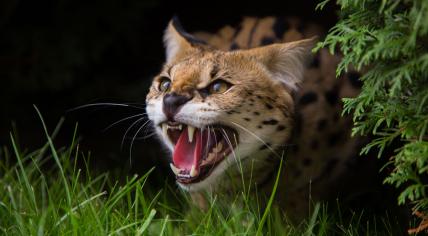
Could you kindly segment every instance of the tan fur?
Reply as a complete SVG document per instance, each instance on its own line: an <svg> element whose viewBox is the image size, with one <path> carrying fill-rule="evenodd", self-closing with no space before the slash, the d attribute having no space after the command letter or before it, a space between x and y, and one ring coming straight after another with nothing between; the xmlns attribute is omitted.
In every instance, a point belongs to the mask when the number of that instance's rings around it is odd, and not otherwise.
<svg viewBox="0 0 428 236"><path fill-rule="evenodd" d="M317 66L307 67L307 60L314 43L314 39L306 39L317 35L322 36L322 30L314 24L307 24L302 33L298 30L301 23L295 19L286 19L289 28L279 38L273 30L278 19L271 17L260 19L245 17L239 29L227 26L219 30L217 34L200 32L194 34L205 41L208 45L193 45L187 41L170 25L166 33L167 55L167 62L159 76L155 78L147 98L149 116L155 123L161 112L155 108L161 101L164 94L157 89L160 76L167 76L173 83L170 91L193 98L189 103L203 107L193 110L193 116L198 116L198 123L185 114L183 120L201 126L218 122L226 124L240 132L240 136L246 137L240 144L244 169L244 173L237 172L231 156L229 160L232 164L223 166L226 172L215 173L213 179L193 187L184 187L189 191L198 194L202 190L218 193L229 191L234 182L242 174L247 175L251 164L255 184L263 184L276 169L280 155L284 153L286 157L278 195L278 202L297 216L306 215L310 195L315 200L327 199L335 194L341 177L356 154L360 140L350 137L351 119L341 117L341 98L355 96L359 91L347 78L336 80L335 69L340 58L329 54L322 49L317 56L319 62ZM222 78L233 85L226 93L213 95L203 98L198 91L217 78ZM272 179L261 187L267 194L272 186ZM266 38L277 44L259 47ZM218 72L214 79L209 75L215 67ZM222 180L222 186L213 184ZM233 46L239 50L228 51Z"/></svg>

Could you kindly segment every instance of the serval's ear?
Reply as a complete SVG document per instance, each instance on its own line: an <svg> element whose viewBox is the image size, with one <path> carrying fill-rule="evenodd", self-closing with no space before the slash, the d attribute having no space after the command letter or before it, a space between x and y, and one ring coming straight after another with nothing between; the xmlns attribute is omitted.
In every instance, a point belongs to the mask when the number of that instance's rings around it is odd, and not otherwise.
<svg viewBox="0 0 428 236"><path fill-rule="evenodd" d="M166 49L166 62L169 63L182 57L195 50L196 45L202 45L206 44L205 42L196 38L190 34L184 31L177 17L173 17L169 23L167 28L164 34L164 42Z"/></svg>
<svg viewBox="0 0 428 236"><path fill-rule="evenodd" d="M307 39L286 43L275 44L242 51L237 53L242 53L246 56L250 57L264 64L268 70L272 73L274 79L279 81L292 90L297 90L298 86L303 81L303 73L306 65L312 55L311 50L314 46L318 38L314 37L313 38Z"/></svg>

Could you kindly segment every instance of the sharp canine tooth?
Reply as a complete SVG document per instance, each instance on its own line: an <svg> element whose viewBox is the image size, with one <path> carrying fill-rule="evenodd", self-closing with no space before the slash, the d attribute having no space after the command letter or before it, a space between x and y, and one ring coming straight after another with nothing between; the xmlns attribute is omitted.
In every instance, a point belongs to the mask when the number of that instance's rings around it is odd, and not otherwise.
<svg viewBox="0 0 428 236"><path fill-rule="evenodd" d="M188 137L190 144L193 140L194 132L195 131L195 127L188 125Z"/></svg>
<svg viewBox="0 0 428 236"><path fill-rule="evenodd" d="M179 125L179 130L182 130L182 124Z"/></svg>
<svg viewBox="0 0 428 236"><path fill-rule="evenodd" d="M162 125L162 129L164 136L168 137L167 133L168 127L166 123L163 123Z"/></svg>
<svg viewBox="0 0 428 236"><path fill-rule="evenodd" d="M180 169L179 169L172 164L174 163L170 163L170 166L172 170L175 175L179 175L180 173Z"/></svg>
<svg viewBox="0 0 428 236"><path fill-rule="evenodd" d="M192 167L190 173L190 177L194 177L198 174L196 170L195 165L192 165Z"/></svg>

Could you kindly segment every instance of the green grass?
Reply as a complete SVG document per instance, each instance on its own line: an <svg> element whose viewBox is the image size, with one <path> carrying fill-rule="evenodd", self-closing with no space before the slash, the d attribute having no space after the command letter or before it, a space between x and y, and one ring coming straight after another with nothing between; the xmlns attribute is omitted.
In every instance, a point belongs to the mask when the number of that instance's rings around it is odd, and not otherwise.
<svg viewBox="0 0 428 236"><path fill-rule="evenodd" d="M47 144L35 152L22 152L11 134L12 145L8 148L4 147L0 152L0 235L163 235L333 235L391 235L397 232L393 223L386 218L367 217L364 213L355 213L349 218L342 217L340 210L333 214L328 212L324 204L314 204L313 213L309 219L296 225L286 221L284 215L274 204L262 210L257 204L257 200L245 194L238 195L234 201L213 197L210 201L208 210L203 211L194 206L188 195L178 192L176 187L166 184L162 189L156 189L148 184L151 172L141 176L126 177L126 174L115 171L104 173L95 173L86 161L81 170L78 163L85 161L88 157L81 153L74 136L68 148L56 148L51 140L57 132L58 128L50 136L46 130Z"/></svg>

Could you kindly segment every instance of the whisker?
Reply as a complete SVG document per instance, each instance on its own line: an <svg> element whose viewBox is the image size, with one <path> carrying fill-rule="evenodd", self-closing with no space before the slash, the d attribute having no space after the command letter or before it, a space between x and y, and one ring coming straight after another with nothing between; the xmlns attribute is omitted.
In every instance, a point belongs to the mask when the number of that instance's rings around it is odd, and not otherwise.
<svg viewBox="0 0 428 236"><path fill-rule="evenodd" d="M143 103L139 102L138 103L136 102L126 102L128 103L124 103L122 104L131 105L135 105L146 106L146 102L141 102Z"/></svg>
<svg viewBox="0 0 428 236"><path fill-rule="evenodd" d="M70 112L78 110L85 108L99 106L105 106L122 107L134 108L138 109L145 110L144 107L141 107L127 104L119 103L90 103L92 104L87 104L83 105L70 109L66 111L67 113Z"/></svg>
<svg viewBox="0 0 428 236"><path fill-rule="evenodd" d="M219 145L218 144L218 142L215 131L214 132L214 128L213 126L213 131L215 143L215 146Z"/></svg>
<svg viewBox="0 0 428 236"><path fill-rule="evenodd" d="M236 162L238 162L238 159L235 152L234 153L234 149L233 146L228 136L227 135L226 131L222 128L221 129L223 133L223 136L228 144L229 146L232 151L232 153Z"/></svg>
<svg viewBox="0 0 428 236"><path fill-rule="evenodd" d="M210 136L211 129L209 125L207 126L208 130L208 140L209 140L211 135ZM213 164L210 168L209 172L213 170L212 169L214 168L214 166ZM211 128L214 130L212 131L214 135L215 136L214 128ZM207 143L207 147L208 145L209 141ZM207 155L209 154L208 152ZM209 148L205 148L207 149Z"/></svg>
<svg viewBox="0 0 428 236"><path fill-rule="evenodd" d="M148 122L148 121L146 122L141 126L140 127L135 134L132 139L130 144L129 153L130 165L132 161L131 162L132 158L131 160L132 156L132 148L136 137L141 130L141 129L145 128L144 127Z"/></svg>
<svg viewBox="0 0 428 236"><path fill-rule="evenodd" d="M147 120L143 125L145 129L143 130L144 134L145 136L147 132L147 130L152 126L147 125L151 122L151 120ZM125 136L125 139L132 139L132 136ZM155 133L155 130L150 131ZM138 137L137 137L138 138L137 140L142 138Z"/></svg>
<svg viewBox="0 0 428 236"><path fill-rule="evenodd" d="M143 140L151 137L156 135L156 132L152 132L152 133L146 135L142 137L136 137L135 140Z"/></svg>
<svg viewBox="0 0 428 236"><path fill-rule="evenodd" d="M152 128L155 128L151 125L146 125L146 127L143 132L145 136L146 134L147 136L147 134L149 131L155 133L156 133L154 129ZM152 120L148 120L150 124L151 121ZM152 129L151 131L149 130Z"/></svg>
<svg viewBox="0 0 428 236"><path fill-rule="evenodd" d="M122 150L125 140L125 138L127 134L130 130L134 126L138 123L144 119L144 118L145 117L141 118L138 119L130 125L124 134L123 139L122 137L121 148Z"/></svg>
<svg viewBox="0 0 428 236"><path fill-rule="evenodd" d="M107 131L107 130L116 125L122 122L136 117L143 116L146 114L142 113L140 114L139 114L127 117L119 120L108 126L104 129L103 128L103 132Z"/></svg>
<svg viewBox="0 0 428 236"><path fill-rule="evenodd" d="M260 137L244 127L239 124L235 123L236 122L231 121L231 123L245 131L257 139L262 143L275 155L280 158L282 157L279 155L278 154L272 147L265 142Z"/></svg>
<svg viewBox="0 0 428 236"><path fill-rule="evenodd" d="M211 130L209 125L207 126L208 132L208 136L205 149L207 151L206 155L210 154L209 153L208 147L209 148L208 144L209 144L211 140L210 141L211 137Z"/></svg>

